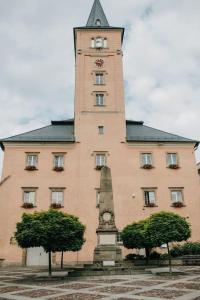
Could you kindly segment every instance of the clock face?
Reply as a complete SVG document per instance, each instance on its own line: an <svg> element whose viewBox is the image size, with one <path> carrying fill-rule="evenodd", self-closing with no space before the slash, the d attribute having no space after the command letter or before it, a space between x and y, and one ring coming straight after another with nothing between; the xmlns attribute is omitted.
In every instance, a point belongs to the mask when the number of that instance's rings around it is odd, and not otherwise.
<svg viewBox="0 0 200 300"><path fill-rule="evenodd" d="M103 219L105 222L109 222L111 219L111 213L107 212L106 211L103 215Z"/></svg>
<svg viewBox="0 0 200 300"><path fill-rule="evenodd" d="M104 63L103 59L97 59L95 63L97 67L100 67L98 68L103 67Z"/></svg>

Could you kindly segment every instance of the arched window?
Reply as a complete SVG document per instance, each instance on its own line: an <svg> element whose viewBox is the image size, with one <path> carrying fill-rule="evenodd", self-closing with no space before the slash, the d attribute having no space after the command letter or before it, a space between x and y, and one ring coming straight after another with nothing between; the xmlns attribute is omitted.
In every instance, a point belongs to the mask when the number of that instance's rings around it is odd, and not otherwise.
<svg viewBox="0 0 200 300"><path fill-rule="evenodd" d="M100 19L97 19L96 21L96 25L99 26L101 26L101 22Z"/></svg>

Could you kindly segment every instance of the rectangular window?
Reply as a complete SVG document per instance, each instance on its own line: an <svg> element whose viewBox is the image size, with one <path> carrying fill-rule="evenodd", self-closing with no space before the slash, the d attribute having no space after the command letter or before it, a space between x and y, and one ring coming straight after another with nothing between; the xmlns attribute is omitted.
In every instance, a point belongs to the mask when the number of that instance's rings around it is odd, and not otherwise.
<svg viewBox="0 0 200 300"><path fill-rule="evenodd" d="M123 244L122 237L121 238L121 234L120 230L117 234L117 243L119 244Z"/></svg>
<svg viewBox="0 0 200 300"><path fill-rule="evenodd" d="M99 168L100 168L106 165L106 155L104 154L96 154L96 167Z"/></svg>
<svg viewBox="0 0 200 300"><path fill-rule="evenodd" d="M172 204L177 203L183 203L183 194L182 190L171 190L171 196Z"/></svg>
<svg viewBox="0 0 200 300"><path fill-rule="evenodd" d="M64 155L62 155L58 154L59 155L55 154L57 155L54 155L54 167L57 168L63 168L64 166Z"/></svg>
<svg viewBox="0 0 200 300"><path fill-rule="evenodd" d="M152 154L150 153L142 153L141 156L142 167L147 166L152 166Z"/></svg>
<svg viewBox="0 0 200 300"><path fill-rule="evenodd" d="M98 85L102 85L104 82L104 77L103 73L96 73L96 77L95 75L96 79L96 84Z"/></svg>
<svg viewBox="0 0 200 300"><path fill-rule="evenodd" d="M98 188L96 191L96 207L99 207L100 201L100 191Z"/></svg>
<svg viewBox="0 0 200 300"><path fill-rule="evenodd" d="M64 198L64 192L62 191L52 191L51 203L53 204L57 204L63 206Z"/></svg>
<svg viewBox="0 0 200 300"><path fill-rule="evenodd" d="M173 166L177 166L178 164L178 157L177 153L168 153L167 156L167 165L168 167Z"/></svg>
<svg viewBox="0 0 200 300"><path fill-rule="evenodd" d="M96 94L96 105L99 106L104 106L104 94Z"/></svg>
<svg viewBox="0 0 200 300"><path fill-rule="evenodd" d="M36 167L37 166L38 156L35 154L28 154L27 157L27 166L30 167Z"/></svg>
<svg viewBox="0 0 200 300"><path fill-rule="evenodd" d="M99 135L103 135L104 133L104 126L98 126L98 131Z"/></svg>
<svg viewBox="0 0 200 300"><path fill-rule="evenodd" d="M34 206L35 206L35 196L36 192L34 191L24 191L23 203L26 204L30 204Z"/></svg>
<svg viewBox="0 0 200 300"><path fill-rule="evenodd" d="M144 196L145 206L151 206L149 207L154 206L156 205L156 195L155 191L151 190L145 190L144 192Z"/></svg>

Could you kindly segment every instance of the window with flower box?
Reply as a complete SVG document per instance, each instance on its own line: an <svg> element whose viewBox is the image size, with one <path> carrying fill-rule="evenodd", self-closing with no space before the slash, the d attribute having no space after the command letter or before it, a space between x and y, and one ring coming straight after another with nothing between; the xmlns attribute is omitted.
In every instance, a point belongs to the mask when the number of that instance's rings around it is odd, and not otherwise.
<svg viewBox="0 0 200 300"><path fill-rule="evenodd" d="M152 169L153 167L152 158L152 154L150 153L142 153L141 156L141 167L145 169Z"/></svg>
<svg viewBox="0 0 200 300"><path fill-rule="evenodd" d="M104 166L106 166L106 154L104 153L99 153L101 154L96 154L96 169L99 170Z"/></svg>
<svg viewBox="0 0 200 300"><path fill-rule="evenodd" d="M23 202L22 207L27 208L25 209L30 209L35 207L36 205L36 192L37 188L22 188L23 190Z"/></svg>
<svg viewBox="0 0 200 300"><path fill-rule="evenodd" d="M62 208L64 205L64 188L51 188L51 208L58 209L58 208Z"/></svg>
<svg viewBox="0 0 200 300"><path fill-rule="evenodd" d="M170 188L171 198L172 206L177 207L183 207L184 205L183 193L183 189L182 188L180 189L176 189Z"/></svg>
<svg viewBox="0 0 200 300"><path fill-rule="evenodd" d="M178 154L176 153L167 153L167 167L173 169L178 169L179 167L178 158Z"/></svg>
<svg viewBox="0 0 200 300"><path fill-rule="evenodd" d="M155 207L156 205L156 190L151 188L147 189L145 189L147 188L143 189L144 197L144 205L147 207Z"/></svg>
<svg viewBox="0 0 200 300"><path fill-rule="evenodd" d="M58 172L60 172L64 170L64 154L61 154L57 153L55 154L54 155L54 163L53 161L54 165L54 170Z"/></svg>
<svg viewBox="0 0 200 300"><path fill-rule="evenodd" d="M27 153L26 162L26 168L25 168L26 170L31 171L37 170L38 160L38 154L36 153Z"/></svg>

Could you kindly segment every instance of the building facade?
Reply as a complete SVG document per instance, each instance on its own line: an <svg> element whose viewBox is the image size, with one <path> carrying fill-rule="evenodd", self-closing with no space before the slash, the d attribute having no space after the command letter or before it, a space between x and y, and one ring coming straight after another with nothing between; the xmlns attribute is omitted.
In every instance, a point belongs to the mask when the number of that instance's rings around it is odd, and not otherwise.
<svg viewBox="0 0 200 300"><path fill-rule="evenodd" d="M120 230L128 224L148 217L152 213L162 211L169 211L177 213L188 219L192 226L192 240L200 240L199 220L200 210L200 189L194 153L198 146L198 142L146 126L142 121L125 120L125 109L122 47L124 32L123 28L110 26L99 1L95 0L86 26L74 28L75 58L76 62L75 107L75 114L74 119L59 121L52 121L51 125L29 132L1 140L1 147L4 152L4 160L2 180L0 186L0 258L5 259L5 263L40 265L47 263L46 256L41 249L28 249L24 252L17 246L13 237L17 223L24 212L47 210L51 207L78 216L82 223L86 225L86 242L79 253L65 253L65 262L75 262L92 261L94 249L97 245L98 209L100 177L101 166L107 165L111 169L113 188L114 207L116 226ZM59 261L59 254L54 254L54 262ZM125 256L126 251L122 249Z"/></svg>

